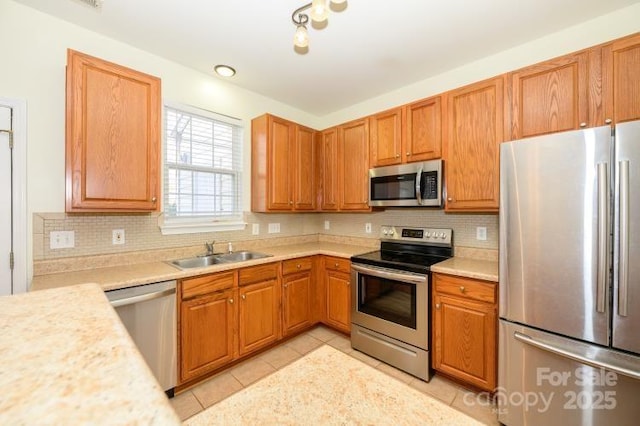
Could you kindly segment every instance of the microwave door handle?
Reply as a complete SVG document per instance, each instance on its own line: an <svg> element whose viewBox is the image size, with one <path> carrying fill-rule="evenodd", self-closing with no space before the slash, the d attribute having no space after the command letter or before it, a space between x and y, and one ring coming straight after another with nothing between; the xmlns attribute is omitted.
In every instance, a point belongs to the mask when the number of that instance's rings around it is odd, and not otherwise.
<svg viewBox="0 0 640 426"><path fill-rule="evenodd" d="M420 167L417 172L415 185L416 197L418 204L422 206L423 202L421 195L421 176L423 172L423 171L422 167Z"/></svg>

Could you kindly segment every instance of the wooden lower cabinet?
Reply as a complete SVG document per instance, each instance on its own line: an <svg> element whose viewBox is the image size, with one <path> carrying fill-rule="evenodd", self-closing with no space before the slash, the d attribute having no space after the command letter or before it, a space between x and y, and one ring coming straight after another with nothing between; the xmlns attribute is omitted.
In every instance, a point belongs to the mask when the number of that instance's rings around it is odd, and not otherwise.
<svg viewBox="0 0 640 426"><path fill-rule="evenodd" d="M350 261L346 259L327 257L324 260L325 268L324 277L327 295L326 314L326 323L330 326L347 333L351 332L351 308Z"/></svg>
<svg viewBox="0 0 640 426"><path fill-rule="evenodd" d="M258 283L239 288L238 316L239 344L239 356L245 355L269 344L276 341L279 337L279 304L278 283L277 279L270 279Z"/></svg>
<svg viewBox="0 0 640 426"><path fill-rule="evenodd" d="M224 290L182 301L180 308L180 381L184 382L220 367L234 359L236 317L237 317L234 289L231 288Z"/></svg>
<svg viewBox="0 0 640 426"><path fill-rule="evenodd" d="M283 335L286 336L295 333L311 326L313 322L311 306L312 308L313 272L313 258L309 257L283 262L282 296L283 310Z"/></svg>
<svg viewBox="0 0 640 426"><path fill-rule="evenodd" d="M497 380L497 322L496 283L438 274L434 274L433 299L433 365L434 369L484 390L494 391Z"/></svg>

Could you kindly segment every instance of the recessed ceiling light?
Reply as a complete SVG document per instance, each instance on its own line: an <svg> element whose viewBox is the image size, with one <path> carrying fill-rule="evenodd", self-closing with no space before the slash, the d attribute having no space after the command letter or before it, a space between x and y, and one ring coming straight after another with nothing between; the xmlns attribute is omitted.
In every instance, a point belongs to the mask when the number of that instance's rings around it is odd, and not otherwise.
<svg viewBox="0 0 640 426"><path fill-rule="evenodd" d="M234 76L236 72L235 69L227 65L217 65L214 67L214 71L219 75L223 77L230 77Z"/></svg>

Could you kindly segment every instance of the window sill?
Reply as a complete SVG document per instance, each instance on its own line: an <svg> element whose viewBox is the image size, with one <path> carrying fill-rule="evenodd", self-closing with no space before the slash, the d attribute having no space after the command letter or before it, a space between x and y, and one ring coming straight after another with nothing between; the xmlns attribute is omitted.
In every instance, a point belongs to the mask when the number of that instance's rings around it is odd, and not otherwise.
<svg viewBox="0 0 640 426"><path fill-rule="evenodd" d="M205 220L183 219L176 219L166 220L162 214L158 219L158 225L161 230L162 235L172 235L198 233L216 232L242 230L246 228L247 223L240 219L220 220L209 219Z"/></svg>

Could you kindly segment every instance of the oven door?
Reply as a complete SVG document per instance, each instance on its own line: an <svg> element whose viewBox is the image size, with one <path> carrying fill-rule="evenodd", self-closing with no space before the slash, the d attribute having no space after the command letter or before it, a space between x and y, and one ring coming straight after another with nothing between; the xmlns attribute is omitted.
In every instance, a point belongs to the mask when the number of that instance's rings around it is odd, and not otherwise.
<svg viewBox="0 0 640 426"><path fill-rule="evenodd" d="M420 274L359 264L352 264L352 323L428 351L428 342L429 276L425 274Z"/></svg>

